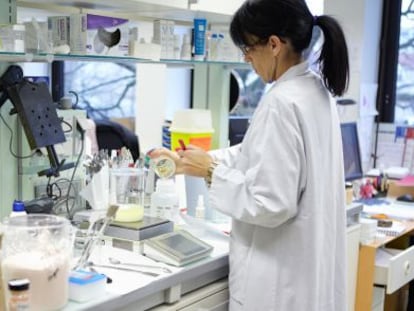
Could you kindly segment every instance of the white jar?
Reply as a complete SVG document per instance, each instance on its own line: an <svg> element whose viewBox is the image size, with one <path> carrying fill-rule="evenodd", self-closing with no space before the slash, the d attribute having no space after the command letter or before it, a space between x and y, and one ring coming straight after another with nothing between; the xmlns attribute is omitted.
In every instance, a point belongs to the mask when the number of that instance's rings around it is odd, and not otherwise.
<svg viewBox="0 0 414 311"><path fill-rule="evenodd" d="M177 218L179 210L179 197L175 185L174 181L171 179L158 179L156 185L156 191L152 194L151 199L151 212L152 216L157 217L168 219L172 221Z"/></svg>

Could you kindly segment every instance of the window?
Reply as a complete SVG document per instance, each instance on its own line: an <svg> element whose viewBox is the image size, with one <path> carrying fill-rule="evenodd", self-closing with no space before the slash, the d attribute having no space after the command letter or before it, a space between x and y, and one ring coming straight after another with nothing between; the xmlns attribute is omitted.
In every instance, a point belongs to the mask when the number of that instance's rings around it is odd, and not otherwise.
<svg viewBox="0 0 414 311"><path fill-rule="evenodd" d="M379 121L383 122L410 125L414 125L414 17L414 0L384 0L384 9L382 23L382 34L381 38L382 46L380 58L379 85L377 104L379 112Z"/></svg>
<svg viewBox="0 0 414 311"><path fill-rule="evenodd" d="M78 95L78 101L77 108L86 110L89 117L93 119L114 118L122 118L135 116L135 107L134 103L135 93L135 65L132 63L112 63L90 62L65 62L65 93L72 91Z"/></svg>
<svg viewBox="0 0 414 311"><path fill-rule="evenodd" d="M397 71L396 88L395 117L394 123L414 125L414 0L402 0L401 12L400 29L399 39Z"/></svg>

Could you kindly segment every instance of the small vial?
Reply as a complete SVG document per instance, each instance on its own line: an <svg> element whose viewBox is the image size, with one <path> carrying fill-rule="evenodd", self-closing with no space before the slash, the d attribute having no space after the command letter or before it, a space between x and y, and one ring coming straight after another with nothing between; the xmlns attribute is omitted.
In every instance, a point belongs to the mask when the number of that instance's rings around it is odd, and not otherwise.
<svg viewBox="0 0 414 311"><path fill-rule="evenodd" d="M8 282L8 288L10 292L10 296L8 304L8 311L23 311L30 310L30 290L29 292L30 284L30 279L13 279Z"/></svg>
<svg viewBox="0 0 414 311"><path fill-rule="evenodd" d="M165 179L170 177L174 175L176 168L176 166L174 160L166 156L160 156L160 157L152 159L152 165L154 170L158 177Z"/></svg>

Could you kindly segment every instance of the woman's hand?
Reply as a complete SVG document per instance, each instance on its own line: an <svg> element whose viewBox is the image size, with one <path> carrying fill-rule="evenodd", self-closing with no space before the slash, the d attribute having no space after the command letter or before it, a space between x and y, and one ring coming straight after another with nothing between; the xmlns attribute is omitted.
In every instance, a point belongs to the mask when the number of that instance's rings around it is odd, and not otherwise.
<svg viewBox="0 0 414 311"><path fill-rule="evenodd" d="M169 157L174 160L176 166L176 170L175 174L183 174L205 178L207 175L209 167L213 160L212 156L202 149L196 146L192 145L188 145L185 150L180 149L176 153L166 148L161 148L155 149L148 153L150 158L154 159L163 155Z"/></svg>
<svg viewBox="0 0 414 311"><path fill-rule="evenodd" d="M176 174L181 174L183 173L180 156L175 152L163 147L164 148L160 148L154 149L149 152L148 151L148 156L152 159L158 158L158 157L162 156L166 156L174 160L176 167L175 175Z"/></svg>
<svg viewBox="0 0 414 311"><path fill-rule="evenodd" d="M177 152L180 158L181 165L182 167L183 173L187 175L201 177L205 178L207 175L209 167L213 160L212 156L202 149L193 145L188 145L185 150L178 150Z"/></svg>

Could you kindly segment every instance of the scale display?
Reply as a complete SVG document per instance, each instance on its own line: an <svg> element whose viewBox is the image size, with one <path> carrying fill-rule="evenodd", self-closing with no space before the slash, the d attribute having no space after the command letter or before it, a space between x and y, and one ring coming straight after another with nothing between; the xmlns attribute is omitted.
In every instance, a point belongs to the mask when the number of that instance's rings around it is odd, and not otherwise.
<svg viewBox="0 0 414 311"><path fill-rule="evenodd" d="M213 247L184 230L177 231L161 235L144 241L144 254L149 257L154 259L160 261L177 266L181 266L203 258L209 255L212 251Z"/></svg>

